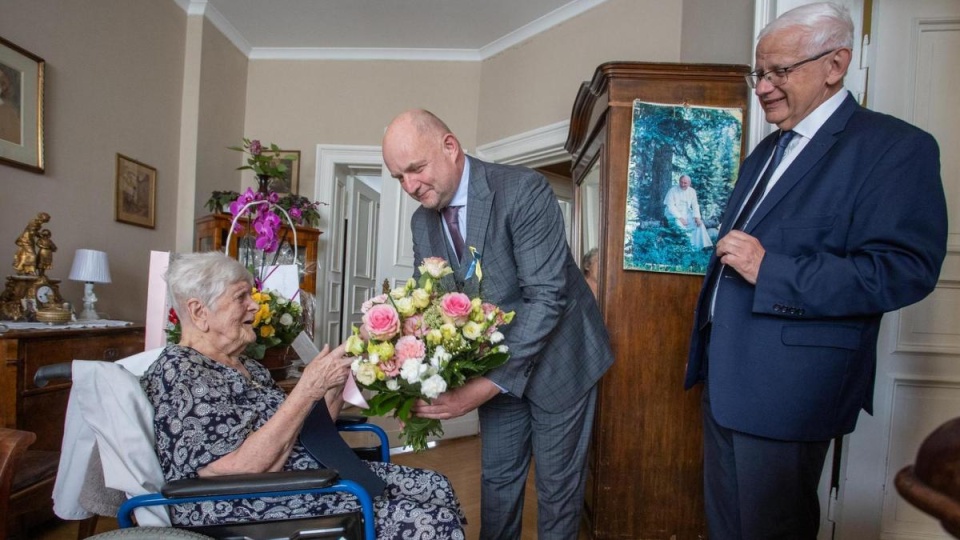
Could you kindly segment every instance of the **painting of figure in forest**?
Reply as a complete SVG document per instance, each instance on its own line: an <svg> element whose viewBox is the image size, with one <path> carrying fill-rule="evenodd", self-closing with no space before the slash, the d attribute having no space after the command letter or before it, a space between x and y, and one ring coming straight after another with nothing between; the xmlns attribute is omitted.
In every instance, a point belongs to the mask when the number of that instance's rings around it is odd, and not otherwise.
<svg viewBox="0 0 960 540"><path fill-rule="evenodd" d="M704 274L715 242L721 216L738 175L742 135L742 109L718 108L643 102L637 99L633 105L624 244L624 269L691 274Z"/></svg>

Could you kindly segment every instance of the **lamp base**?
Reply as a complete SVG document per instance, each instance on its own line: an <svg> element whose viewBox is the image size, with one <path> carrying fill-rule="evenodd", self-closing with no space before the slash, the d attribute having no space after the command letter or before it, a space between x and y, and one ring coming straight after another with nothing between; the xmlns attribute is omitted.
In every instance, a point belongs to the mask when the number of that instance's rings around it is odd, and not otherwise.
<svg viewBox="0 0 960 540"><path fill-rule="evenodd" d="M82 312L77 316L77 320L85 321L96 320L100 319L100 317L96 311L90 306L85 306Z"/></svg>

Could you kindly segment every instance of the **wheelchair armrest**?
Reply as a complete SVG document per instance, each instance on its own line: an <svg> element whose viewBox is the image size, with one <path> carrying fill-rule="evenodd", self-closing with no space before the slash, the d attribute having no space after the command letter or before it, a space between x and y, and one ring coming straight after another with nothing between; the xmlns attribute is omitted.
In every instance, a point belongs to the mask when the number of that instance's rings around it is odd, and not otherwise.
<svg viewBox="0 0 960 540"><path fill-rule="evenodd" d="M351 425L363 424L367 422L367 417L360 415L346 415L342 414L337 417L336 424L339 429L344 426Z"/></svg>
<svg viewBox="0 0 960 540"><path fill-rule="evenodd" d="M203 478L186 478L166 483L160 490L163 496L170 498L241 494L252 494L282 491L303 491L328 487L335 484L339 478L338 472L331 469L316 469L312 470L290 471L228 475Z"/></svg>
<svg viewBox="0 0 960 540"><path fill-rule="evenodd" d="M34 379L34 384L39 388L45 387L51 379L61 379L72 380L72 363L66 362L64 363L51 364L42 366L35 372Z"/></svg>

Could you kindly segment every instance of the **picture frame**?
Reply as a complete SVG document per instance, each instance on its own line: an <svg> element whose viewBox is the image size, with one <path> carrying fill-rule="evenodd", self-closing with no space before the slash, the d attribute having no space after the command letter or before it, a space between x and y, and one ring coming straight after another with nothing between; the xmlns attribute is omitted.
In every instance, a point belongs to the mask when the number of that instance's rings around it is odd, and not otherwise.
<svg viewBox="0 0 960 540"><path fill-rule="evenodd" d="M0 37L0 120L0 163L43 174L45 166L44 161L44 132L43 127L44 101L44 79L45 61L38 56Z"/></svg>
<svg viewBox="0 0 960 540"><path fill-rule="evenodd" d="M157 172L155 168L121 154L116 153L116 162L115 221L152 229L155 228L156 210L156 188Z"/></svg>
<svg viewBox="0 0 960 540"><path fill-rule="evenodd" d="M634 100L627 179L626 221L624 229L624 270L704 275L713 251L723 212L738 176L743 133L743 110L739 108L712 107L644 102Z"/></svg>
<svg viewBox="0 0 960 540"><path fill-rule="evenodd" d="M275 192L281 196L289 194L298 195L299 182L300 154L300 150L281 150L276 153L277 158L286 165L287 169L283 178L271 178L269 186L269 190Z"/></svg>

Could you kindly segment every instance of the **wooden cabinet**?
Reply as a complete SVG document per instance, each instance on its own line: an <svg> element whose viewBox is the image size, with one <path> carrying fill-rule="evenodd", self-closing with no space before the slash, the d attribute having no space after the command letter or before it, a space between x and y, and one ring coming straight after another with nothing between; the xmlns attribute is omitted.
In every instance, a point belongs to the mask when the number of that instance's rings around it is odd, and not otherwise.
<svg viewBox="0 0 960 540"><path fill-rule="evenodd" d="M40 389L33 382L34 375L40 366L77 360L102 360L113 361L144 351L144 326L138 326L88 329L12 330L0 334L0 415L4 427L35 432L38 438L31 449L60 451L61 446L66 408L70 389L70 381L55 381Z"/></svg>
<svg viewBox="0 0 960 540"><path fill-rule="evenodd" d="M633 103L635 99L662 104L742 108L746 124L746 107L749 91L743 77L749 66L694 65L617 62L599 65L592 79L582 85L574 106L566 148L573 156L573 179L576 187L573 247L578 257L591 248L598 247L599 302L617 360L600 383L588 475L585 515L593 538L696 539L706 534L702 489L702 436L699 387L684 392L683 381L696 300L703 276L623 270Z"/></svg>
<svg viewBox="0 0 960 540"><path fill-rule="evenodd" d="M318 242L321 232L315 228L296 226L297 263L300 272L302 289L316 295L316 277ZM199 252L224 250L232 222L232 216L224 214L213 214L197 219L195 223L195 251ZM241 236L235 234L230 236L229 255L247 264L248 257L255 258L263 255L256 250L243 247L239 241ZM280 233L283 239L276 264L290 264L294 262L291 246L293 242L293 235L289 226L283 226ZM267 264L274 264L272 254L268 254Z"/></svg>

